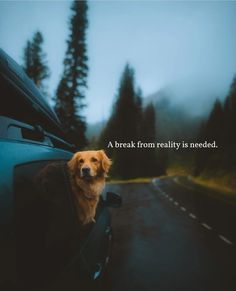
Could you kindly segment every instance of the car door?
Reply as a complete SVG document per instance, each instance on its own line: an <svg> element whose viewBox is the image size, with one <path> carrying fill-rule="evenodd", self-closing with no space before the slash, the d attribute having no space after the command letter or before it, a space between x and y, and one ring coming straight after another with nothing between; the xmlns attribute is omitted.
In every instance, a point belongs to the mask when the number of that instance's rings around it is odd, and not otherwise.
<svg viewBox="0 0 236 291"><path fill-rule="evenodd" d="M58 162L54 161L37 161L19 165L14 168L15 215L16 251L16 263L18 276L19 280L18 284L30 290L47 284L54 279L65 267L70 261L79 248L79 231L78 223L67 181L63 168L65 163L63 162Z"/></svg>

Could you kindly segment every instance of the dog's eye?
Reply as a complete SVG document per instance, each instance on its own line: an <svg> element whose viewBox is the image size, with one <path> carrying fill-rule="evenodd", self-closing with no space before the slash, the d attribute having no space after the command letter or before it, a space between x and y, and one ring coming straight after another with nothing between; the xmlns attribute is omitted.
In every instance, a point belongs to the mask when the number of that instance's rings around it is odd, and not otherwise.
<svg viewBox="0 0 236 291"><path fill-rule="evenodd" d="M91 159L92 162L97 162L99 160L93 157Z"/></svg>
<svg viewBox="0 0 236 291"><path fill-rule="evenodd" d="M79 161L80 164L84 163L84 161L85 160L81 159Z"/></svg>

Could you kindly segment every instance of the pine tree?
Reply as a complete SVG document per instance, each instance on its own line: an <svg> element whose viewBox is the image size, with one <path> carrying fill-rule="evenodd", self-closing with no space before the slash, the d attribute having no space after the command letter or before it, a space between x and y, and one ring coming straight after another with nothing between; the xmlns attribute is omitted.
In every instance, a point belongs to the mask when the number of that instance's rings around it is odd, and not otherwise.
<svg viewBox="0 0 236 291"><path fill-rule="evenodd" d="M31 41L28 40L26 45L24 49L23 61L24 61L23 67L25 71L30 78L32 78L32 70L33 66L32 53L32 45Z"/></svg>
<svg viewBox="0 0 236 291"><path fill-rule="evenodd" d="M206 122L202 126L200 131L199 142L209 141L210 142L216 141L218 147L216 150L210 149L202 149L197 152L195 158L195 174L198 175L202 173L205 170L209 171L209 170L217 172L219 169L222 173L226 171L236 170L236 133L235 129L236 123L236 77L234 77L227 97L226 98L223 107L218 99L217 99Z"/></svg>
<svg viewBox="0 0 236 291"><path fill-rule="evenodd" d="M136 92L135 85L134 70L127 64L123 72L120 82L116 101L114 105L112 114L101 136L100 146L107 147L110 141L114 144L116 140L121 143L137 142L140 138L140 119L142 103L141 102L140 91ZM132 148L121 149L113 148L108 148L108 152L114 161L113 168L113 174L122 178L128 178L137 177L139 166L139 160L137 157L137 151Z"/></svg>
<svg viewBox="0 0 236 291"><path fill-rule="evenodd" d="M86 31L88 26L87 13L88 6L87 5L87 1L73 1L71 8L72 14L70 21L70 33L67 42L67 49L64 61L64 67L62 77L56 92L56 102L55 109L60 119L64 126L70 140L78 147L83 148L86 144L86 136L85 138L86 125L85 118L81 115L82 111L85 106L84 100L85 98L85 93L87 86L87 80L88 70L87 61L88 63L86 40Z"/></svg>
<svg viewBox="0 0 236 291"><path fill-rule="evenodd" d="M23 60L24 62L23 67L28 76L32 79L37 86L41 89L42 93L46 94L45 80L50 76L50 74L46 59L46 55L43 50L43 38L42 34L38 31L33 35L31 42L30 40L28 41L24 50L24 55Z"/></svg>
<svg viewBox="0 0 236 291"><path fill-rule="evenodd" d="M161 161L157 161L157 155L156 148L148 148L140 150L140 157L141 161L140 170L141 171L140 175L144 177L150 177L159 175L164 174L165 171L164 166L164 160L160 162ZM155 143L156 141L156 116L155 109L152 103L151 103L146 106L146 107L143 112L143 114L141 124L141 140L146 143ZM162 160L161 154L159 154L159 158Z"/></svg>
<svg viewBox="0 0 236 291"><path fill-rule="evenodd" d="M148 104L143 113L142 132L142 138L147 142L151 142L155 141L156 137L156 128L155 130L156 116L155 109L152 103Z"/></svg>
<svg viewBox="0 0 236 291"><path fill-rule="evenodd" d="M224 123L224 131L223 129L224 137L224 143L225 153L223 162L226 168L230 170L236 170L236 129L235 131L236 125L236 76L235 76L232 81L228 95L226 98L224 105L224 114L225 118Z"/></svg>
<svg viewBox="0 0 236 291"><path fill-rule="evenodd" d="M206 141L211 143L215 141L218 147L217 151L212 149L200 149L196 152L195 161L195 174L198 175L207 167L209 168L216 167L219 163L221 158L224 145L224 135L223 137L224 129L224 114L221 102L217 98L209 116L206 122L202 124L202 125L199 137L199 142L204 142Z"/></svg>
<svg viewBox="0 0 236 291"><path fill-rule="evenodd" d="M236 76L235 76L230 87L229 93L227 97L226 98L224 105L225 119L225 136L226 146L231 150L235 151L236 145L236 133L235 129L236 123Z"/></svg>
<svg viewBox="0 0 236 291"><path fill-rule="evenodd" d="M224 115L222 106L221 102L217 99L215 102L207 122L205 129L205 137L207 141L212 142L216 141L216 144L220 147L222 146L223 140L222 136L223 130L224 120Z"/></svg>

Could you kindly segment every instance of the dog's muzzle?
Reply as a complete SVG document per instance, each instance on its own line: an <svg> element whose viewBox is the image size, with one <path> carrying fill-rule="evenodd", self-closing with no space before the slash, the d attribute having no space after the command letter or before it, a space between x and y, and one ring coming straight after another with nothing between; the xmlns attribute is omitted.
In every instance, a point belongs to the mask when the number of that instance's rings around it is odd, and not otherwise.
<svg viewBox="0 0 236 291"><path fill-rule="evenodd" d="M82 168L82 177L87 178L91 178L91 172L90 168L86 167L87 168Z"/></svg>

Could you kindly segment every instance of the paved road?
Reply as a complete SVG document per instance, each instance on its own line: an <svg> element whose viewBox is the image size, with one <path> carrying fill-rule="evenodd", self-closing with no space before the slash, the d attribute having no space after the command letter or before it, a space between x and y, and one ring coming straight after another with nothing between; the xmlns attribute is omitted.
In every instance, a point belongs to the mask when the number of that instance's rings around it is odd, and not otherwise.
<svg viewBox="0 0 236 291"><path fill-rule="evenodd" d="M123 202L123 208L112 211L115 236L114 249L108 276L99 285L96 289L107 291L158 291L180 291L223 291L236 290L236 272L235 207L231 205L215 199L207 195L192 185L183 186L183 181L169 178L162 180L157 180L150 184L127 184L111 185L108 189L122 194Z"/></svg>
<svg viewBox="0 0 236 291"><path fill-rule="evenodd" d="M187 208L189 212L194 214L204 225L208 229L218 232L218 236L226 242L236 244L236 232L235 228L236 224L236 197L232 196L227 199L222 195L216 195L217 193L212 190L197 185L193 183L191 179L187 179L184 177L175 177L166 179L156 180L155 183L161 192L167 199L171 199L171 197L181 204L183 204Z"/></svg>

